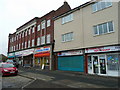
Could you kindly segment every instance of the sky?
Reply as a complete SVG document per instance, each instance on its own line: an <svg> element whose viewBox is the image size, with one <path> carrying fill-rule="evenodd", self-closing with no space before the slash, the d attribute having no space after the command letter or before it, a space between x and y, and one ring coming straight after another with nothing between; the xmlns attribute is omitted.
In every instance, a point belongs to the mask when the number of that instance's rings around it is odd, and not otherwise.
<svg viewBox="0 0 120 90"><path fill-rule="evenodd" d="M19 27L35 17L41 17L51 11L54 10L58 9L61 5L62 6L64 1L67 1L69 5L70 5L72 9L88 1L91 1L89 0L0 0L0 54L2 54L7 55L8 47L8 37L9 33L14 33L18 27Z"/></svg>

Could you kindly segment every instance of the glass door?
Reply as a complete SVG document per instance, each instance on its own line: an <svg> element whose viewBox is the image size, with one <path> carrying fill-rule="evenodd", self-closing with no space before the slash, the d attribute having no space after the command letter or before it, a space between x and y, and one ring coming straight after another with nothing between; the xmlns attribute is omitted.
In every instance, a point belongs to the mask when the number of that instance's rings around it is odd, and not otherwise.
<svg viewBox="0 0 120 90"><path fill-rule="evenodd" d="M93 73L98 74L99 74L99 56L95 55L97 56L92 56L93 68Z"/></svg>
<svg viewBox="0 0 120 90"><path fill-rule="evenodd" d="M106 62L105 55L101 55L99 56L100 68L100 74L106 74Z"/></svg>

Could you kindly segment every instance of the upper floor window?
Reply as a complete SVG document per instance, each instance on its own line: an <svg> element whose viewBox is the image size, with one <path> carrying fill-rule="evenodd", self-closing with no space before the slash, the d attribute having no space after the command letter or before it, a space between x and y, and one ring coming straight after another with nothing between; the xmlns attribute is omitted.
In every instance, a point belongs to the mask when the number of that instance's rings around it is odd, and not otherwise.
<svg viewBox="0 0 120 90"><path fill-rule="evenodd" d="M71 32L69 33L63 34L62 37L62 42L72 41L73 39L73 32Z"/></svg>
<svg viewBox="0 0 120 90"><path fill-rule="evenodd" d="M50 34L48 34L47 37L47 43L50 43Z"/></svg>
<svg viewBox="0 0 120 90"><path fill-rule="evenodd" d="M40 37L38 37L37 40L37 46L41 45L40 44Z"/></svg>
<svg viewBox="0 0 120 90"><path fill-rule="evenodd" d="M50 20L47 20L47 27L49 27L51 23L50 24Z"/></svg>
<svg viewBox="0 0 120 90"><path fill-rule="evenodd" d="M40 29L40 25L37 26L37 31L41 30Z"/></svg>
<svg viewBox="0 0 120 90"><path fill-rule="evenodd" d="M40 28L44 29L45 27L45 20L41 22L42 27Z"/></svg>
<svg viewBox="0 0 120 90"><path fill-rule="evenodd" d="M94 35L99 35L109 33L114 32L113 23L112 21L105 23L94 26L93 25L94 31Z"/></svg>
<svg viewBox="0 0 120 90"><path fill-rule="evenodd" d="M27 46L27 42L25 42L25 49Z"/></svg>
<svg viewBox="0 0 120 90"><path fill-rule="evenodd" d="M41 39L41 44L45 44L45 36L42 36Z"/></svg>
<svg viewBox="0 0 120 90"><path fill-rule="evenodd" d="M35 31L35 27L32 27L32 33L36 32Z"/></svg>
<svg viewBox="0 0 120 90"><path fill-rule="evenodd" d="M22 37L24 37L24 31L22 34Z"/></svg>
<svg viewBox="0 0 120 90"><path fill-rule="evenodd" d="M29 36L31 32L31 29L29 29Z"/></svg>
<svg viewBox="0 0 120 90"><path fill-rule="evenodd" d="M64 24L73 20L73 14L70 14L62 18L62 24Z"/></svg>
<svg viewBox="0 0 120 90"><path fill-rule="evenodd" d="M34 45L34 38L32 41L32 48Z"/></svg>
<svg viewBox="0 0 120 90"><path fill-rule="evenodd" d="M112 6L112 1L110 0L101 0L103 1L96 2L96 3L92 5L92 9L94 13L95 12L106 8Z"/></svg>
<svg viewBox="0 0 120 90"><path fill-rule="evenodd" d="M27 29L25 32L25 36L27 36Z"/></svg>
<svg viewBox="0 0 120 90"><path fill-rule="evenodd" d="M30 39L28 42L28 49L30 46Z"/></svg>

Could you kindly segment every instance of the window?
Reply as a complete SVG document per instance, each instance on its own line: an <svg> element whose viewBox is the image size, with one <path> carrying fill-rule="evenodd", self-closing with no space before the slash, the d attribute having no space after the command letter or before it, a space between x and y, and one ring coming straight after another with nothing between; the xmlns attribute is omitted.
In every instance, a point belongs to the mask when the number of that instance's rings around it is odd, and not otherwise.
<svg viewBox="0 0 120 90"><path fill-rule="evenodd" d="M19 45L19 51L20 49L20 43Z"/></svg>
<svg viewBox="0 0 120 90"><path fill-rule="evenodd" d="M48 34L47 37L47 43L50 43L50 34Z"/></svg>
<svg viewBox="0 0 120 90"><path fill-rule="evenodd" d="M26 33L26 37L27 35L27 29L25 33Z"/></svg>
<svg viewBox="0 0 120 90"><path fill-rule="evenodd" d="M40 25L37 26L37 31L41 30L40 29Z"/></svg>
<svg viewBox="0 0 120 90"><path fill-rule="evenodd" d="M45 20L41 22L42 27L40 28L44 29L45 27Z"/></svg>
<svg viewBox="0 0 120 90"><path fill-rule="evenodd" d="M41 45L40 44L40 37L38 37L37 40L37 46Z"/></svg>
<svg viewBox="0 0 120 90"><path fill-rule="evenodd" d="M99 33L97 27L98 26L94 26L94 33L95 35L99 35Z"/></svg>
<svg viewBox="0 0 120 90"><path fill-rule="evenodd" d="M31 32L31 29L29 29L29 36Z"/></svg>
<svg viewBox="0 0 120 90"><path fill-rule="evenodd" d="M30 39L28 42L28 49L30 46Z"/></svg>
<svg viewBox="0 0 120 90"><path fill-rule="evenodd" d="M99 35L109 33L114 32L113 26L113 22L111 21L106 23L105 23L94 26L93 25L94 30L94 34L97 35Z"/></svg>
<svg viewBox="0 0 120 90"><path fill-rule="evenodd" d="M113 32L113 25L112 21L110 22L108 22L108 26L109 32Z"/></svg>
<svg viewBox="0 0 120 90"><path fill-rule="evenodd" d="M101 0L103 1L96 2L96 3L92 5L92 9L94 13L95 12L106 8L112 6L112 1L110 0Z"/></svg>
<svg viewBox="0 0 120 90"><path fill-rule="evenodd" d="M34 45L34 38L32 41L32 48Z"/></svg>
<svg viewBox="0 0 120 90"><path fill-rule="evenodd" d="M47 27L51 26L50 25L50 20L47 20Z"/></svg>
<svg viewBox="0 0 120 90"><path fill-rule="evenodd" d="M22 48L23 50L23 45L24 45L22 42Z"/></svg>
<svg viewBox="0 0 120 90"><path fill-rule="evenodd" d="M119 60L118 62L119 58L119 55L117 54L111 54L107 55L108 68L108 70L119 70Z"/></svg>
<svg viewBox="0 0 120 90"><path fill-rule="evenodd" d="M25 42L25 49L27 46L27 42Z"/></svg>
<svg viewBox="0 0 120 90"><path fill-rule="evenodd" d="M22 34L22 37L24 37L24 31Z"/></svg>
<svg viewBox="0 0 120 90"><path fill-rule="evenodd" d="M35 31L35 27L32 27L32 33L36 32Z"/></svg>
<svg viewBox="0 0 120 90"><path fill-rule="evenodd" d="M41 44L45 44L45 36L42 36L41 39Z"/></svg>
<svg viewBox="0 0 120 90"><path fill-rule="evenodd" d="M69 32L71 33L63 34L62 37L62 42L72 41L73 39L73 32Z"/></svg>
<svg viewBox="0 0 120 90"><path fill-rule="evenodd" d="M73 14L69 14L71 15L68 15L62 18L62 24L64 24L73 20Z"/></svg>

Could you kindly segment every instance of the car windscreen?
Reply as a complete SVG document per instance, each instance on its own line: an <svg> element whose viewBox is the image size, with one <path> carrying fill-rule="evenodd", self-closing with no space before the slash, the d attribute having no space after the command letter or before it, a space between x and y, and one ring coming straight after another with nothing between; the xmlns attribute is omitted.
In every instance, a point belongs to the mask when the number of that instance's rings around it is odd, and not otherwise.
<svg viewBox="0 0 120 90"><path fill-rule="evenodd" d="M14 67L14 65L12 64L3 64L3 68L7 68Z"/></svg>

